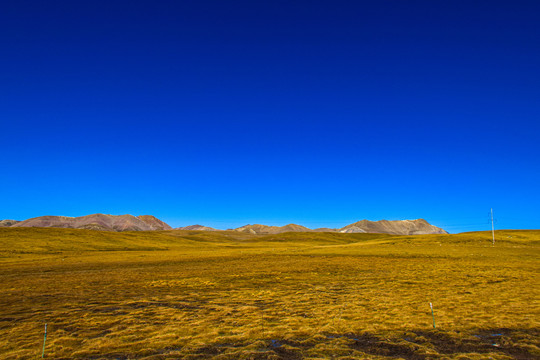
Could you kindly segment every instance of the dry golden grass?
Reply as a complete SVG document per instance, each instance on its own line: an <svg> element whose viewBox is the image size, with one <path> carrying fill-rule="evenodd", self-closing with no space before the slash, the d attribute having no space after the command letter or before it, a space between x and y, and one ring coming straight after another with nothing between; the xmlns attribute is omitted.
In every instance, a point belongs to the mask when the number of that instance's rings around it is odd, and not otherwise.
<svg viewBox="0 0 540 360"><path fill-rule="evenodd" d="M175 231L119 233L64 229L0 228L0 359L27 359L41 357L44 323L49 324L45 358L64 359L451 359L540 359L539 321L540 309L538 286L540 231L498 231L496 246L491 246L490 233L469 233L452 235L396 236L377 234L295 233L261 236L230 232ZM429 302L434 304L437 329L433 328Z"/></svg>

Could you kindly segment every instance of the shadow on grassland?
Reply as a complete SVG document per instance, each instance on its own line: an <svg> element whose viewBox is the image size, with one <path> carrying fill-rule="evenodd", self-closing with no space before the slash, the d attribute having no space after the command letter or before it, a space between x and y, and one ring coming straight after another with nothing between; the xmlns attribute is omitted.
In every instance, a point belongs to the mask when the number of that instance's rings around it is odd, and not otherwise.
<svg viewBox="0 0 540 360"><path fill-rule="evenodd" d="M219 343L196 346L170 347L158 350L148 350L142 353L126 354L113 353L92 357L94 359L176 359L204 359L297 360L316 357L331 358L346 360L375 357L392 359L423 360L447 358L456 359L485 359L489 357L496 359L510 358L520 360L540 358L540 329L502 329L484 329L463 333L438 330L419 330L383 335L364 333L334 334L328 333L302 339L265 339L242 343Z"/></svg>

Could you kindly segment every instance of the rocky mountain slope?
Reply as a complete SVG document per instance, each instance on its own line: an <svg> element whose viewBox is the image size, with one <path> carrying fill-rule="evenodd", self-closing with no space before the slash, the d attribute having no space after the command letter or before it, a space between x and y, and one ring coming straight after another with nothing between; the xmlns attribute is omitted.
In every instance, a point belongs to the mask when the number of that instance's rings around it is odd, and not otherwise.
<svg viewBox="0 0 540 360"><path fill-rule="evenodd" d="M119 215L94 214L86 216L76 217L54 216L44 216L28 219L12 225L10 227L46 227L69 228L116 231L136 231L159 230L168 230L172 229L169 225L150 215L144 215L137 217L130 215Z"/></svg>
<svg viewBox="0 0 540 360"><path fill-rule="evenodd" d="M401 235L441 234L447 234L446 231L430 224L425 219L419 219L415 220L401 220L393 221L383 220L372 222L373 221L364 220L348 225L338 230L339 232L346 233L383 233Z"/></svg>
<svg viewBox="0 0 540 360"><path fill-rule="evenodd" d="M173 228L167 224L159 219L151 215L141 215L137 217L150 226L151 230L170 230Z"/></svg>

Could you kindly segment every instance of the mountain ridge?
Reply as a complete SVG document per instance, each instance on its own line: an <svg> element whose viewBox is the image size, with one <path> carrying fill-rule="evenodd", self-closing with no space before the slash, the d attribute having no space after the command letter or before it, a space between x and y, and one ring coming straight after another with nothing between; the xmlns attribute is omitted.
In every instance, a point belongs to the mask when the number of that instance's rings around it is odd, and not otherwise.
<svg viewBox="0 0 540 360"><path fill-rule="evenodd" d="M398 235L444 234L449 234L445 230L430 224L424 219L418 219L414 220L382 220L376 221L362 220L338 229L324 228L311 229L297 224L290 224L283 226L271 226L258 224L250 225L250 224L231 230L256 234L276 234L286 232L330 232L353 233L384 233Z"/></svg>
<svg viewBox="0 0 540 360"><path fill-rule="evenodd" d="M32 218L18 222L9 227L43 227L66 228L83 229L109 231L137 231L160 230L170 230L173 228L162 221L151 215L142 215L137 217L129 214L123 215L112 215L99 213L78 217L56 216L43 216Z"/></svg>

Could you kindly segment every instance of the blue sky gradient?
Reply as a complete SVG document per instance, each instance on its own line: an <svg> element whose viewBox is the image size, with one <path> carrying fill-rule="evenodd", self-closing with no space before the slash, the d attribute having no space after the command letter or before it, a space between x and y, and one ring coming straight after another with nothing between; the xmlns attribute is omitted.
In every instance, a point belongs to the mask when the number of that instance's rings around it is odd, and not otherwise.
<svg viewBox="0 0 540 360"><path fill-rule="evenodd" d="M540 228L537 208L540 201L540 1L198 1L6 1L0 12L0 147L2 154L0 185L0 219L22 219L44 215L80 216L97 212L115 214L152 214L177 227L198 223L223 229L251 223L278 225L296 223L311 227L340 227L362 219L424 219L451 232L489 230L488 211L493 206L499 228Z"/></svg>

